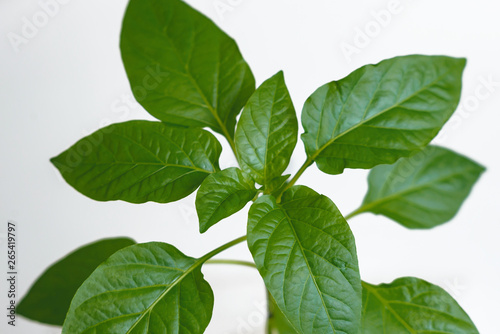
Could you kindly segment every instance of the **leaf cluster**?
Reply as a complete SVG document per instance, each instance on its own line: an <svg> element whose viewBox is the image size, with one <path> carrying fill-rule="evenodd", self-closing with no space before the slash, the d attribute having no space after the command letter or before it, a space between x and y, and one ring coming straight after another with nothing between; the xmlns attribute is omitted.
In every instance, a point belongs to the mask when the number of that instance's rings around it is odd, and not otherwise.
<svg viewBox="0 0 500 334"><path fill-rule="evenodd" d="M308 157L294 176L284 175L298 140L298 117L281 70L255 88L255 78L234 41L207 18L180 0L130 0L123 22L120 46L125 69L136 99L157 121L132 121L110 125L84 138L51 160L69 184L84 195L98 201L120 200L132 203L177 201L197 190L196 205L201 233L250 204L246 236L227 243L200 258L189 257L170 244L155 242L137 244L129 239L107 239L85 246L57 262L43 274L20 304L17 312L31 319L63 326L63 333L203 333L211 320L214 301L212 290L202 274L202 267L226 249L245 240L268 291L270 316L268 324L269 333L367 333L478 333L470 318L443 289L417 278L399 278L389 284L374 285L361 281L354 237L346 219L365 212L383 215L410 229L429 229L451 220L484 170L483 166L449 149L429 145L459 104L465 59L442 56L408 55L385 60L377 64L363 66L342 79L326 83L311 94L302 107L301 121L304 132L300 136ZM332 200L309 187L295 184L304 171L314 163L324 174L340 174L347 168L371 169L368 179L369 189L359 209L344 217ZM225 136L240 166L220 170L221 143L206 128Z"/></svg>

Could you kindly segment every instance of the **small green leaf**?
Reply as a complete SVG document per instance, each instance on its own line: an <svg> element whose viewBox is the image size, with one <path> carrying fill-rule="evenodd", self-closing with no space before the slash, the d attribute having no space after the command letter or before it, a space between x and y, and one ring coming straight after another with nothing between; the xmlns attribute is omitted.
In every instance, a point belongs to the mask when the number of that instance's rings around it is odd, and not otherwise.
<svg viewBox="0 0 500 334"><path fill-rule="evenodd" d="M235 138L238 160L242 169L253 176L258 183L264 185L266 193L271 193L273 189L269 189L277 182L272 182L281 175L288 165L297 141L298 124L294 107L284 80L283 72L279 72L263 83L251 97L246 105L238 122Z"/></svg>
<svg viewBox="0 0 500 334"><path fill-rule="evenodd" d="M355 213L368 212L384 215L409 228L431 228L444 223L453 218L470 192L473 186L485 169L473 161L448 149L434 146L428 146L424 150L409 158L402 158L392 165L383 165L375 167L368 176L369 188L361 207Z"/></svg>
<svg viewBox="0 0 500 334"><path fill-rule="evenodd" d="M208 132L200 129L190 129L167 126L159 122L141 121L131 121L108 126L82 139L66 151L51 160L60 171L65 180L78 191L91 198L100 201L121 200L133 203L142 203L148 201L164 203L175 201L192 193L209 174L218 170L218 160L222 149L220 144L214 136Z"/></svg>
<svg viewBox="0 0 500 334"><path fill-rule="evenodd" d="M438 334L479 334L472 321L460 306L449 294L439 287L417 278L405 277L396 280L389 284L373 285L363 282L363 306L361 334L397 333L402 334L434 333Z"/></svg>
<svg viewBox="0 0 500 334"><path fill-rule="evenodd" d="M145 333L199 334L203 333L211 319L214 300L213 293L209 285L204 279L200 269L202 261L188 257L169 244L154 242L131 246L117 252L95 270L79 289L73 300L63 327L63 334L118 333Z"/></svg>
<svg viewBox="0 0 500 334"><path fill-rule="evenodd" d="M267 323L267 332L265 333L272 334L297 334L297 332L290 323L287 319L285 315L283 314L270 294L268 292L268 301L269 317Z"/></svg>
<svg viewBox="0 0 500 334"><path fill-rule="evenodd" d="M125 14L121 36L121 54L133 93L138 101L153 116L167 123L192 127L209 127L218 132L232 138L237 116L255 89L255 82L252 72L242 56L235 42L209 19L180 0L131 0Z"/></svg>
<svg viewBox="0 0 500 334"><path fill-rule="evenodd" d="M40 276L17 306L16 313L32 320L48 324L62 326L71 301L77 290L81 285L99 265L115 252L125 247L135 244L134 240L127 238L117 238L100 240L82 247L76 250L57 262L53 264Z"/></svg>
<svg viewBox="0 0 500 334"><path fill-rule="evenodd" d="M250 208L248 226L248 244L258 269L270 293L283 313L298 332L303 334L356 333L360 324L361 304L361 285L354 238L347 223L331 200L304 186L294 186L283 193L281 204L276 203L276 199L269 195L260 196Z"/></svg>
<svg viewBox="0 0 500 334"><path fill-rule="evenodd" d="M204 233L212 226L221 220L239 211L249 202L254 198L257 193L255 186L255 181L246 173L237 168L229 168L222 171L209 175L202 183L196 197L196 207L199 219L200 227L200 233Z"/></svg>
<svg viewBox="0 0 500 334"><path fill-rule="evenodd" d="M302 137L309 159L316 162L319 169L328 174L341 174L345 168L371 168L377 165L394 163L398 158L409 156L426 146L451 116L458 104L461 90L461 78L466 60L441 56L411 55L385 60L375 65L369 65L362 67L343 79L326 84L313 93L305 103L302 115L302 122L305 132Z"/></svg>
<svg viewBox="0 0 500 334"><path fill-rule="evenodd" d="M266 194L272 194L273 196L277 196L280 192L283 187L287 184L287 180L289 179L290 175L291 174L287 174L275 178L270 181L267 186L265 191L263 192Z"/></svg>

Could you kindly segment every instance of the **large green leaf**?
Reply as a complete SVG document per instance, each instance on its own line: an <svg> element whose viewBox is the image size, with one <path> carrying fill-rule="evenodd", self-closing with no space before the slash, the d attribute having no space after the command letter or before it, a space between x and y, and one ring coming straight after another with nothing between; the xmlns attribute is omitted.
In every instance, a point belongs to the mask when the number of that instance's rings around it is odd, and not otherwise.
<svg viewBox="0 0 500 334"><path fill-rule="evenodd" d="M297 141L298 124L294 107L284 80L283 73L280 71L261 85L251 97L246 105L238 122L235 138L238 159L242 169L251 174L257 182L265 186L266 193L272 193L273 180L279 178L288 165Z"/></svg>
<svg viewBox="0 0 500 334"><path fill-rule="evenodd" d="M434 146L429 146L411 158L402 158L392 165L383 165L375 167L368 176L369 188L362 205L355 213L368 212L384 215L409 228L431 228L444 223L451 219L457 212L485 168L465 157L447 149Z"/></svg>
<svg viewBox="0 0 500 334"><path fill-rule="evenodd" d="M154 242L127 247L116 253L96 269L80 288L72 301L63 329L63 334L87 334L110 333L156 334L160 333L193 334L203 333L211 319L214 300L213 293L209 285L204 279L200 269L202 261L188 257L169 244Z"/></svg>
<svg viewBox="0 0 500 334"><path fill-rule="evenodd" d="M266 324L267 329L266 334L297 334L297 331L296 331L276 304L276 303L270 294L268 294L268 302L269 316L267 322L267 326Z"/></svg>
<svg viewBox="0 0 500 334"><path fill-rule="evenodd" d="M249 67L243 58L235 42L206 17L180 0L130 0L124 19L121 36L121 50L123 62L135 96L148 112L162 121L183 126L208 127L229 137L233 137L236 118L255 88L255 81Z"/></svg>
<svg viewBox="0 0 500 334"><path fill-rule="evenodd" d="M250 201L255 197L257 190L255 187L255 182L249 175L237 168L229 168L222 171L209 175L202 183L196 197L196 209L198 214L200 226L200 232L204 233L212 226L221 220L239 211Z"/></svg>
<svg viewBox="0 0 500 334"><path fill-rule="evenodd" d="M360 68L341 80L329 83L321 87L312 94L305 103L302 115L302 122L305 132L302 136L309 159L316 162L319 169L328 174L341 174L345 168L370 168L376 165L392 163L401 157L409 156L427 145L453 113L459 101L461 89L461 77L466 60L440 56L430 56L412 55L385 60L375 65L368 65Z"/></svg>
<svg viewBox="0 0 500 334"><path fill-rule="evenodd" d="M331 200L304 186L294 186L283 193L282 200L278 205L275 198L270 195L265 195L258 198L250 209L248 227L248 244L258 269L270 293L283 313L298 332L305 334L356 333L360 324L361 304L361 286L354 238L347 223Z"/></svg>
<svg viewBox="0 0 500 334"><path fill-rule="evenodd" d="M17 306L16 312L24 317L44 323L62 326L71 301L77 290L81 285L99 265L115 252L123 248L134 244L134 240L127 238L103 239L84 246L76 250L52 265L40 276Z"/></svg>
<svg viewBox="0 0 500 334"><path fill-rule="evenodd" d="M175 201L188 195L196 189L209 174L219 170L218 161L222 148L216 138L208 132L200 129L190 129L168 126L159 122L139 121L129 121L108 126L82 139L66 151L51 160L60 171L65 180L78 191L91 198L99 201L122 200L133 203L142 203L148 201L163 203Z"/></svg>
<svg viewBox="0 0 500 334"><path fill-rule="evenodd" d="M479 333L470 318L453 298L442 289L423 280L411 277L405 277L396 280L389 284L373 285L363 282L363 306L361 334L379 334L383 333L414 334L426 333L433 334L474 334Z"/></svg>

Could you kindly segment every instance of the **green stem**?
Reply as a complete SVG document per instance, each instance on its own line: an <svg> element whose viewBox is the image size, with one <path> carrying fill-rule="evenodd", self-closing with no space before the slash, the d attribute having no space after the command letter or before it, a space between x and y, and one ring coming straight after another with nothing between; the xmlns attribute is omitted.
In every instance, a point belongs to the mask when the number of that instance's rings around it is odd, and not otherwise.
<svg viewBox="0 0 500 334"><path fill-rule="evenodd" d="M296 182L305 171L313 162L314 161L310 158L307 158L303 165L300 168L290 181L283 189L277 197L278 202L280 200L283 193L294 185Z"/></svg>
<svg viewBox="0 0 500 334"><path fill-rule="evenodd" d="M361 207L359 208L345 216L344 218L347 220L348 220L360 214L365 212L366 211L362 208L364 207Z"/></svg>
<svg viewBox="0 0 500 334"><path fill-rule="evenodd" d="M206 254L202 257L199 260L200 263L204 263L206 262L216 255L222 252L235 245L245 241L248 237L245 235L227 243L221 246Z"/></svg>
<svg viewBox="0 0 500 334"><path fill-rule="evenodd" d="M214 260L209 260L205 263L208 264L219 264L238 265L250 267L255 269L256 267L257 266L253 263L248 261L237 260L225 259L212 259Z"/></svg>
<svg viewBox="0 0 500 334"><path fill-rule="evenodd" d="M134 328L144 317L147 314L152 310L159 301L163 299L173 287L180 282L190 274L196 269L202 265L214 256L229 248L246 240L247 236L246 235L241 237L227 243L221 246L206 254L202 257L196 260L190 267L174 280L172 284L160 294L158 298L145 310L148 311L143 313L134 323L132 328Z"/></svg>
<svg viewBox="0 0 500 334"><path fill-rule="evenodd" d="M229 135L226 128L223 128L224 135L226 138L236 158L237 158L236 148L234 140Z"/></svg>

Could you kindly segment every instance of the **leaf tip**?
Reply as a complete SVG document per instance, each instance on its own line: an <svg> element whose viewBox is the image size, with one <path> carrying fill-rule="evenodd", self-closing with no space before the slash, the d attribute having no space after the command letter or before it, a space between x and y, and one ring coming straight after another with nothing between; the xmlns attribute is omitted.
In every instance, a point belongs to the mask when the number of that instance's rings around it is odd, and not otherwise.
<svg viewBox="0 0 500 334"><path fill-rule="evenodd" d="M202 224L204 223L200 222L199 229L199 233L202 234L203 234L208 231L209 227L207 224Z"/></svg>
<svg viewBox="0 0 500 334"><path fill-rule="evenodd" d="M272 78L277 79L281 81L284 81L284 74L283 70L279 70Z"/></svg>
<svg viewBox="0 0 500 334"><path fill-rule="evenodd" d="M467 64L467 59L464 57L458 57L456 58L452 58L454 61L456 65L460 70L462 73L465 68Z"/></svg>
<svg viewBox="0 0 500 334"><path fill-rule="evenodd" d="M55 156L49 159L50 163L57 169L58 169L61 173L63 169L62 166L62 162L60 161L61 159L61 155L57 155L59 156Z"/></svg>
<svg viewBox="0 0 500 334"><path fill-rule="evenodd" d="M477 166L478 164L479 173L480 175L484 173L488 170L486 166L483 165L478 163Z"/></svg>

